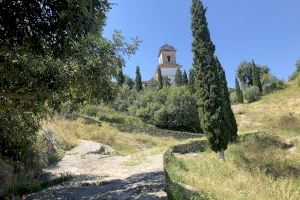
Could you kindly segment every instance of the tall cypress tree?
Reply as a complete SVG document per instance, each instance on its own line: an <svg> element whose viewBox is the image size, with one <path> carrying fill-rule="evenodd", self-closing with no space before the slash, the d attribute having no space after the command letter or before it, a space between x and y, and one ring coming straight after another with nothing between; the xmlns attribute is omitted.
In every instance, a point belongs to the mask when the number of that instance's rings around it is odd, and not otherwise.
<svg viewBox="0 0 300 200"><path fill-rule="evenodd" d="M144 88L142 86L141 75L139 66L136 67L136 71L135 86L137 91L139 92Z"/></svg>
<svg viewBox="0 0 300 200"><path fill-rule="evenodd" d="M218 69L219 73L218 72L220 82L220 86L222 91L223 105L224 120L226 124L228 133L225 134L228 135L229 139L230 142L234 142L236 141L238 136L237 133L238 129L237 127L237 123L233 112L231 107L230 96L226 79L225 72L221 65L217 57L216 60L216 65Z"/></svg>
<svg viewBox="0 0 300 200"><path fill-rule="evenodd" d="M163 87L163 80L161 72L161 70L162 69L158 68L158 77L159 89L162 89Z"/></svg>
<svg viewBox="0 0 300 200"><path fill-rule="evenodd" d="M236 76L235 78L235 82L236 92L236 96L237 100L239 103L243 103L244 101L243 95L241 90L239 82Z"/></svg>
<svg viewBox="0 0 300 200"><path fill-rule="evenodd" d="M194 88L195 80L194 71L192 68L189 73L189 83L188 83L190 91L193 93L195 93L195 86Z"/></svg>
<svg viewBox="0 0 300 200"><path fill-rule="evenodd" d="M177 86L181 86L183 84L182 73L180 69L178 68L175 75L175 85Z"/></svg>
<svg viewBox="0 0 300 200"><path fill-rule="evenodd" d="M252 76L253 86L254 86L258 87L260 92L262 92L262 84L261 84L259 71L254 61L252 59Z"/></svg>
<svg viewBox="0 0 300 200"><path fill-rule="evenodd" d="M221 160L225 160L224 150L226 150L229 142L234 140L237 134L234 130L234 120L229 118L234 116L230 114L226 114L226 112L231 110L228 105L228 99L229 99L226 80L225 79L225 75L222 75L222 67L219 65L214 56L215 51L215 47L211 40L207 22L205 14L206 10L200 0L193 0L191 9L192 21L192 32L194 40L192 44L193 58L193 68L195 71L195 84L196 94L199 110L199 115L202 129L207 136L212 150L219 153Z"/></svg>
<svg viewBox="0 0 300 200"><path fill-rule="evenodd" d="M182 77L182 84L184 85L188 85L188 79L186 71L184 70Z"/></svg>

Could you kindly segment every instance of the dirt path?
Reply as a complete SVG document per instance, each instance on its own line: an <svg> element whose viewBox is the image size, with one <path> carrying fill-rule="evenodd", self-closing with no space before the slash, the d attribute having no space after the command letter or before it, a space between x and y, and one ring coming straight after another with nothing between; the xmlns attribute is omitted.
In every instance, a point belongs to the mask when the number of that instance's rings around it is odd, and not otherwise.
<svg viewBox="0 0 300 200"><path fill-rule="evenodd" d="M140 164L133 166L129 166L125 163L129 161L136 155L126 156L109 156L92 153L98 149L100 144L95 142L82 140L80 144L75 148L67 152L64 158L55 166L47 171L54 175L58 175L62 173L70 173L76 177L70 182L44 190L26 197L25 199L147 199L151 200L156 199L166 199L166 195L163 190L164 186L163 163L161 154L145 156Z"/></svg>

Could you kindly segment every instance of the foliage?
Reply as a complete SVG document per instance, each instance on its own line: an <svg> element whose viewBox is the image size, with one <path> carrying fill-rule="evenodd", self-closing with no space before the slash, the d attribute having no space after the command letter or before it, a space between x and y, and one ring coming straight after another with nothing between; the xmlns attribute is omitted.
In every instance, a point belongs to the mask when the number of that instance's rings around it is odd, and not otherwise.
<svg viewBox="0 0 300 200"><path fill-rule="evenodd" d="M163 78L161 73L161 69L159 67L158 70L158 77L159 89L162 89L163 87Z"/></svg>
<svg viewBox="0 0 300 200"><path fill-rule="evenodd" d="M36 140L36 133L39 127L39 117L32 112L27 112L28 109L26 104L19 104L12 102L2 102L0 105L1 112L0 113L0 121L1 119L0 128L0 152L3 157L11 158L13 160L17 161L21 161L27 164L28 158L34 156L34 150L33 145Z"/></svg>
<svg viewBox="0 0 300 200"><path fill-rule="evenodd" d="M296 63L296 72L300 72L300 61L299 59Z"/></svg>
<svg viewBox="0 0 300 200"><path fill-rule="evenodd" d="M284 81L278 79L274 76L270 74L264 74L263 76L262 74L261 81L263 86L262 88L263 94L268 94L278 90L283 89L286 87L286 83L285 85Z"/></svg>
<svg viewBox="0 0 300 200"><path fill-rule="evenodd" d="M259 87L253 86L249 87L248 87L244 89L244 97L248 102L249 103L253 102L259 99L260 95L260 92L258 88Z"/></svg>
<svg viewBox="0 0 300 200"><path fill-rule="evenodd" d="M129 109L132 114L140 118L144 121L148 123L152 124L160 128L173 130L186 131L199 131L199 121L197 113L197 109L195 99L185 87L166 87L158 91L156 90L146 90L142 93L139 93L133 106Z"/></svg>
<svg viewBox="0 0 300 200"><path fill-rule="evenodd" d="M218 58L214 58L216 59L216 67L218 68L218 72L220 83L221 88L219 89L223 90L221 92L223 99L223 113L224 117L223 120L225 121L226 125L225 131L227 131L224 135L229 138L230 143L231 142L235 142L236 141L238 136L237 133L238 132L236 120L233 112L231 107L230 96L227 84L225 72L222 67L220 62L219 62Z"/></svg>
<svg viewBox="0 0 300 200"><path fill-rule="evenodd" d="M175 84L176 86L180 86L183 85L183 79L181 70L179 68L176 70L175 79Z"/></svg>
<svg viewBox="0 0 300 200"><path fill-rule="evenodd" d="M162 78L163 82L163 87L170 87L171 86L170 81L170 80L167 76L163 76Z"/></svg>
<svg viewBox="0 0 300 200"><path fill-rule="evenodd" d="M113 123L125 125L130 125L134 126L143 127L144 123L138 118L133 116L129 116L127 112L122 112L110 107L111 106L100 104L102 105L88 105L82 106L79 112L82 114L103 122ZM130 90L135 94L131 94L134 96L138 93L134 90Z"/></svg>
<svg viewBox="0 0 300 200"><path fill-rule="evenodd" d="M26 160L30 154L30 149L35 140L36 132L39 127L40 120L53 110L60 110L63 103L70 102L70 110L74 109L76 104L84 102L99 102L104 101L108 102L113 98L115 90L111 80L116 76L117 68L124 65L123 55L132 55L140 42L136 38L131 45L125 42L119 32L115 32L112 41L102 38L102 30L106 20L106 13L109 9L110 5L107 0L97 1L62 0L58 1L2 1L0 11L1 28L0 36L0 94L1 116L0 130L6 134L0 134L0 139L3 143L0 154L16 160Z"/></svg>
<svg viewBox="0 0 300 200"><path fill-rule="evenodd" d="M192 19L192 32L194 39L192 46L193 56L193 68L195 71L195 85L197 102L199 107L199 115L201 123L201 127L207 136L212 149L217 152L222 150L226 150L229 141L235 138L236 132L234 132L234 121L230 113L232 111L228 104L230 105L227 84L225 78L224 72L219 62L215 58L215 46L211 40L207 22L205 14L206 14L206 10L203 6L202 2L198 0L193 0L191 11Z"/></svg>
<svg viewBox="0 0 300 200"><path fill-rule="evenodd" d="M237 71L237 75L242 84L246 86L253 86L253 62L251 62L243 61L238 67ZM270 71L269 68L267 66L263 66L259 65L256 64L257 70L258 68L259 77L264 74L270 73L268 72Z"/></svg>
<svg viewBox="0 0 300 200"><path fill-rule="evenodd" d="M237 100L239 103L243 103L244 101L244 99L242 91L240 87L239 81L238 80L236 76L235 80L236 92L236 96Z"/></svg>
<svg viewBox="0 0 300 200"><path fill-rule="evenodd" d="M116 77L117 82L118 86L122 86L124 84L125 78L123 72L122 66L119 66L117 70Z"/></svg>
<svg viewBox="0 0 300 200"><path fill-rule="evenodd" d="M182 77L182 81L183 85L188 85L189 83L188 77L186 71L184 70Z"/></svg>
<svg viewBox="0 0 300 200"><path fill-rule="evenodd" d="M124 81L125 87L126 85L129 89L133 89L134 85L134 80L128 76L126 74L125 76Z"/></svg>
<svg viewBox="0 0 300 200"><path fill-rule="evenodd" d="M189 84L188 85L191 92L191 93L195 93L195 87L194 86L195 82L195 78L194 71L192 68L189 73Z"/></svg>
<svg viewBox="0 0 300 200"><path fill-rule="evenodd" d="M296 71L291 75L289 79L292 80L294 80L299 76L300 72L300 60L297 60L296 63ZM300 79L299 81L299 87L300 85Z"/></svg>
<svg viewBox="0 0 300 200"><path fill-rule="evenodd" d="M253 60L252 62L252 66L253 64L252 71L252 78L253 86L254 86L258 87L260 92L262 92L262 86L260 78L262 77L260 75L258 69L255 64Z"/></svg>
<svg viewBox="0 0 300 200"><path fill-rule="evenodd" d="M135 85L136 91L139 92L142 90L143 90L142 84L142 80L139 66L136 67L136 72Z"/></svg>
<svg viewBox="0 0 300 200"><path fill-rule="evenodd" d="M117 94L115 99L112 105L117 111L121 111L124 112L128 111L128 108L132 105L135 100L137 96L137 91L129 88L130 87L124 86L126 87L122 87Z"/></svg>

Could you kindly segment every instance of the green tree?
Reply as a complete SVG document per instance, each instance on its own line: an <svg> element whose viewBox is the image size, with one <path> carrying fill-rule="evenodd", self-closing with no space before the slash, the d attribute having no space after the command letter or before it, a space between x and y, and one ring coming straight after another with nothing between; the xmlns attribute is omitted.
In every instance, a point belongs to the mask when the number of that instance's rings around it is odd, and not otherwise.
<svg viewBox="0 0 300 200"><path fill-rule="evenodd" d="M226 131L228 131L229 140L230 142L234 142L236 141L238 136L237 134L238 130L236 120L233 112L231 107L230 96L226 79L225 72L222 67L220 62L219 61L217 57L216 59L216 65L218 69L219 79L221 84L220 85L222 91L223 107L224 120L227 128L226 127Z"/></svg>
<svg viewBox="0 0 300 200"><path fill-rule="evenodd" d="M237 76L240 81L242 85L247 86L253 86L253 75L252 77L253 71L252 73L253 67L253 63L251 62L243 61L238 67L237 72ZM256 65L257 68L259 72L259 76L261 76L264 74L268 74L270 73L270 69L266 66L260 65Z"/></svg>
<svg viewBox="0 0 300 200"><path fill-rule="evenodd" d="M166 76L164 76L162 77L163 81L163 87L170 87L171 86L170 81L170 79Z"/></svg>
<svg viewBox="0 0 300 200"><path fill-rule="evenodd" d="M242 91L241 90L239 82L237 76L235 79L236 92L236 96L237 100L239 103L243 103L244 102L243 95Z"/></svg>
<svg viewBox="0 0 300 200"><path fill-rule="evenodd" d="M142 84L142 80L139 66L136 67L136 71L135 86L137 91L139 92L143 90Z"/></svg>
<svg viewBox="0 0 300 200"><path fill-rule="evenodd" d="M162 89L163 87L163 80L161 72L161 70L162 69L158 68L158 77L159 89Z"/></svg>
<svg viewBox="0 0 300 200"><path fill-rule="evenodd" d="M140 118L144 121L148 123L152 124L160 128L173 130L186 131L200 132L200 126L195 97L189 91L182 87L165 87L158 91L155 89L148 89L138 94L133 104L129 109L132 114Z"/></svg>
<svg viewBox="0 0 300 200"><path fill-rule="evenodd" d="M133 79L126 75L125 76L124 81L125 85L129 87L129 89L133 89L134 85L134 83Z"/></svg>
<svg viewBox="0 0 300 200"><path fill-rule="evenodd" d="M214 56L215 51L215 47L211 40L207 22L205 14L206 10L200 0L193 0L191 9L192 21L192 32L194 40L192 45L193 57L193 69L195 69L195 84L196 94L199 110L199 115L202 129L207 136L212 150L219 153L221 160L225 160L224 150L226 150L229 142L235 138L236 133L233 132L233 128L227 128L232 126L232 121L229 120L229 116L224 112L229 111L227 99L229 99L227 87L224 90L226 83L225 76L221 74L221 66L219 66Z"/></svg>
<svg viewBox="0 0 300 200"><path fill-rule="evenodd" d="M185 70L184 70L182 78L182 81L183 85L188 85L189 82L187 74Z"/></svg>
<svg viewBox="0 0 300 200"><path fill-rule="evenodd" d="M256 65L254 61L252 59L252 78L253 86L258 87L260 92L261 94L262 92L262 85L261 83L259 70Z"/></svg>
<svg viewBox="0 0 300 200"><path fill-rule="evenodd" d="M28 159L33 153L32 145L35 143L36 133L40 126L40 121L53 111L60 111L64 103L72 102L72 105L84 102L90 103L103 101L108 103L114 96L114 85L111 80L116 77L117 68L124 64L124 52L129 55L134 53L139 42L128 44L124 42L118 43L122 38L119 33L114 34L112 41L102 38L102 32L106 19L106 12L111 8L108 0L98 1L63 0L57 1L37 1L13 0L1 2L0 15L1 22L0 37L0 128L0 156L29 163L32 159Z"/></svg>
<svg viewBox="0 0 300 200"><path fill-rule="evenodd" d="M118 86L122 86L124 84L125 78L123 73L123 69L122 66L119 66L117 72L116 78Z"/></svg>
<svg viewBox="0 0 300 200"><path fill-rule="evenodd" d="M296 72L300 72L300 61L299 59L296 63Z"/></svg>
<svg viewBox="0 0 300 200"><path fill-rule="evenodd" d="M192 68L189 73L189 84L188 85L190 90L192 94L195 93L195 87L194 86L195 82L195 78L194 71Z"/></svg>
<svg viewBox="0 0 300 200"><path fill-rule="evenodd" d="M181 70L179 68L176 70L175 79L175 85L177 86L181 86L183 83L183 79Z"/></svg>

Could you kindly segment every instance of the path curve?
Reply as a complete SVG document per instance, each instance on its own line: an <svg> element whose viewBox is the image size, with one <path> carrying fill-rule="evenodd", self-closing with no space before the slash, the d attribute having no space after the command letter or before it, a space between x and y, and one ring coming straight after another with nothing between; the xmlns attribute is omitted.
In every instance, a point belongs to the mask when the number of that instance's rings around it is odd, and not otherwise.
<svg viewBox="0 0 300 200"><path fill-rule="evenodd" d="M123 156L109 156L91 153L97 150L101 144L92 141L82 140L78 146L69 151L67 151L63 159L55 166L46 171L57 176L63 173L70 173L76 177L71 181L51 188L49 188L34 194L29 195L24 199L127 199L143 199L147 200L166 199L166 193L163 191L164 187L163 160L163 155L161 154L145 156L144 162L134 166L129 166L124 163L128 162L135 155Z"/></svg>

